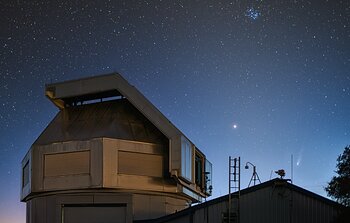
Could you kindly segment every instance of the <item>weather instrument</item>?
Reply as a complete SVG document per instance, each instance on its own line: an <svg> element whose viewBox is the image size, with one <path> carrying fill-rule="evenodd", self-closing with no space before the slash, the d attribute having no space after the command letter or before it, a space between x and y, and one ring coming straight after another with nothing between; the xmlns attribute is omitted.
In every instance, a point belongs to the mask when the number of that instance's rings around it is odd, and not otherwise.
<svg viewBox="0 0 350 223"><path fill-rule="evenodd" d="M256 185L256 181L260 181L258 182L261 183L260 179L256 171L256 166L254 165L250 162L246 162L245 169L249 169L249 168L248 164L252 166L253 168L253 173L249 183L248 186L248 188L253 180L253 185Z"/></svg>
<svg viewBox="0 0 350 223"><path fill-rule="evenodd" d="M285 170L284 169L280 169L280 170L275 171L276 174L280 176L280 177L282 180L285 176Z"/></svg>

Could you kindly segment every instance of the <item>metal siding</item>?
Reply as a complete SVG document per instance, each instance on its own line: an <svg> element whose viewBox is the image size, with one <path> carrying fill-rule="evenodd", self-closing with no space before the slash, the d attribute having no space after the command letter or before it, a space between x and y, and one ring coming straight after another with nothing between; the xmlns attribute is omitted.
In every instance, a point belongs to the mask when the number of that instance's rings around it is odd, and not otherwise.
<svg viewBox="0 0 350 223"><path fill-rule="evenodd" d="M39 197L39 198L31 200L30 215L30 219L32 223L42 222L46 222L46 203L45 198L43 198Z"/></svg>
<svg viewBox="0 0 350 223"><path fill-rule="evenodd" d="M265 222L274 223L331 223L336 213L336 207L323 201L308 195L283 186L272 187L267 187L241 195L240 203L241 205L241 223L248 223ZM227 200L222 200L221 202L215 203L208 206L204 205L198 209L194 209L193 218L193 223L222 222L221 216L223 212L227 211ZM176 222L191 223L190 218L187 219L182 217L175 220L169 220L165 222ZM190 217L190 213L186 215Z"/></svg>
<svg viewBox="0 0 350 223"><path fill-rule="evenodd" d="M203 223L216 222L220 222L222 221L221 217L223 212L225 212L227 209L227 202L223 202L219 203L204 207L199 209L195 211L193 219L193 223Z"/></svg>
<svg viewBox="0 0 350 223"><path fill-rule="evenodd" d="M323 202L309 196L296 192L294 192L293 201L293 215L292 222L295 223L319 223L323 222L327 223L332 221L335 212L335 208Z"/></svg>
<svg viewBox="0 0 350 223"><path fill-rule="evenodd" d="M243 195L240 200L241 206L241 222L256 222L261 221L266 222L264 221L273 222L285 222L285 217L288 213L287 205L285 201L278 198L277 194L274 193L274 191L268 188L264 188L253 193Z"/></svg>
<svg viewBox="0 0 350 223"><path fill-rule="evenodd" d="M184 216L178 219L175 219L168 222L171 223L188 223L186 222L190 223L191 222L190 219L192 217L188 216Z"/></svg>
<svg viewBox="0 0 350 223"><path fill-rule="evenodd" d="M206 222L207 216L205 216L205 215L207 208L203 208L198 210L194 213L193 220L195 222L204 222L202 223Z"/></svg>
<svg viewBox="0 0 350 223"><path fill-rule="evenodd" d="M228 206L227 203L228 202L222 202L208 207L208 217L209 221L207 222L221 222L222 218L222 213L227 211Z"/></svg>
<svg viewBox="0 0 350 223"><path fill-rule="evenodd" d="M56 208L53 207L56 207L56 196L50 196L45 199L46 217L46 222L48 223L52 223L56 222L56 218L59 216L56 216Z"/></svg>

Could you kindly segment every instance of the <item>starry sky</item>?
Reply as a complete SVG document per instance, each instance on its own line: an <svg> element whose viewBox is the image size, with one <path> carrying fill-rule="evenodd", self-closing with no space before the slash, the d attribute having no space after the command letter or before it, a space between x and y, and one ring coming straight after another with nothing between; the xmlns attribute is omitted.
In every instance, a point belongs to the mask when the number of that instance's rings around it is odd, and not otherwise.
<svg viewBox="0 0 350 223"><path fill-rule="evenodd" d="M213 198L226 194L228 190L228 156L242 156L242 188L247 188L253 169L244 170L244 164L248 161L256 165L261 182L277 176L272 171L282 168L286 170L286 177L291 179L291 155L293 155L293 183L326 197L324 187L334 174L336 158L350 142L350 2L337 0L287 0L238 0L232 1L210 0L77 1L49 0L45 1L25 0L9 1L1 0L0 5L0 116L0 222L25 222L25 205L19 201L20 185L20 162L34 141L55 115L58 109L44 97L44 84L119 71L132 85L139 89L152 103L205 153L213 165Z"/></svg>

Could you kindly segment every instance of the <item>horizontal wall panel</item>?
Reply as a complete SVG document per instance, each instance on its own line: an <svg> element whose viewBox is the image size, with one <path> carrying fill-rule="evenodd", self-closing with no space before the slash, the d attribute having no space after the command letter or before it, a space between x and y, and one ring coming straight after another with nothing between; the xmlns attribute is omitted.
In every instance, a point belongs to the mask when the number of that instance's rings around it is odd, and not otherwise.
<svg viewBox="0 0 350 223"><path fill-rule="evenodd" d="M140 153L127 152L123 151L119 151L118 156L118 167L119 173L123 174L140 175L144 176L161 177L163 176L163 157L160 155Z"/></svg>
<svg viewBox="0 0 350 223"><path fill-rule="evenodd" d="M64 206L62 210L62 218L64 223L102 223L100 222L107 223L126 223L126 204L122 205L116 204L118 205L108 204L104 205L95 204L93 205L74 205Z"/></svg>
<svg viewBox="0 0 350 223"><path fill-rule="evenodd" d="M90 174L90 151L80 151L78 152L61 153L55 154L44 154L44 177L63 176L67 175L86 174Z"/></svg>

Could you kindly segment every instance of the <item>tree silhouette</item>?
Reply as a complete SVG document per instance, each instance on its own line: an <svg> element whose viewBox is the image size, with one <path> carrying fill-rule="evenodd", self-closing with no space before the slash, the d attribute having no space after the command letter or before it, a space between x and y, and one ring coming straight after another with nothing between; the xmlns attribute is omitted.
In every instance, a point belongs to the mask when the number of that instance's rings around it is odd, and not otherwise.
<svg viewBox="0 0 350 223"><path fill-rule="evenodd" d="M338 202L348 207L350 207L350 146L346 146L343 153L342 154L338 156L337 161L336 168L337 168L335 172L337 175L332 178L325 189L328 195L329 196L333 198Z"/></svg>

